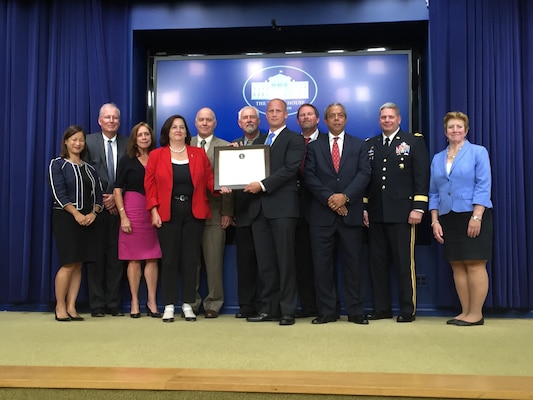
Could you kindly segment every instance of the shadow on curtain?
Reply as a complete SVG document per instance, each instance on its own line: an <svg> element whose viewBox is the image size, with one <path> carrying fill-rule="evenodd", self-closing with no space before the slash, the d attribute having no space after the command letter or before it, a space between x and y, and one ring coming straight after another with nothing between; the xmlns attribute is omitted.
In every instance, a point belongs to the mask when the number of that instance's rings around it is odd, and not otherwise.
<svg viewBox="0 0 533 400"><path fill-rule="evenodd" d="M56 0L50 2L1 0L0 5L0 78L4 84L0 97L0 110L3 120L2 145L0 151L1 179L0 210L0 252L4 256L0 270L0 304L33 303L47 304L53 297L53 281L58 265L51 233L51 200L47 180L48 161L59 154L61 137L66 127L72 124L80 124L88 132L99 130L97 119L100 106L106 102L114 102L122 109L123 126L129 126L129 68L128 7L125 1L102 2L98 0L78 2Z"/></svg>
<svg viewBox="0 0 533 400"><path fill-rule="evenodd" d="M493 259L489 266L490 290L485 306L495 308L533 309L533 259L530 255L533 248L533 215L529 210L527 199L531 199L533 176L533 129L530 119L533 108L533 82L529 77L533 67L533 3L527 0L474 0L468 1L430 0L429 18L432 85L431 126L433 141L430 148L431 155L447 147L442 122L445 112L456 110L465 112L470 118L469 141L487 147L491 158L494 213L495 218ZM439 289L437 306L451 306L450 293L454 291L448 266L441 257L437 276Z"/></svg>

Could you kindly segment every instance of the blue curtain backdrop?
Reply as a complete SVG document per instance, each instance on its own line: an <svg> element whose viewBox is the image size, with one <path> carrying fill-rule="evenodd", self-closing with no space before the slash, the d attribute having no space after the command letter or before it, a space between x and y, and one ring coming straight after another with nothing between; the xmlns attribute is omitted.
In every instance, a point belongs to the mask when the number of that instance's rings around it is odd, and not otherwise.
<svg viewBox="0 0 533 400"><path fill-rule="evenodd" d="M530 121L533 108L533 81L530 77L533 65L533 2L526 0L430 0L429 16L432 99L431 112L432 154L444 149L446 145L442 122L445 112L457 110L467 113L470 119L469 141L487 147L491 159L493 182L492 196L495 220L493 261L489 264L490 290L486 306L497 308L533 308L533 257L533 215L529 210L527 199L531 199L533 178L533 126ZM438 305L449 306L454 298L450 267L440 258L437 275L439 282Z"/></svg>
<svg viewBox="0 0 533 400"><path fill-rule="evenodd" d="M51 233L51 205L47 179L48 161L59 154L61 138L66 127L72 124L81 124L88 133L99 128L97 121L99 107L106 102L114 102L121 108L123 127L129 127L129 42L128 8L126 2L108 1L4 1L0 3L0 77L2 84L0 95L0 109L3 124L2 143L0 151L0 222L0 253L3 257L0 266L0 304L14 305L20 303L46 304L53 296L53 281L58 265Z"/></svg>
<svg viewBox="0 0 533 400"><path fill-rule="evenodd" d="M0 265L0 305L11 308L18 303L47 304L53 297L53 277L58 266L51 236L50 197L46 179L48 161L58 154L61 135L67 126L75 123L84 126L88 132L97 131L97 112L102 103L114 101L122 111L122 133L127 133L131 124L130 117L131 49L128 5L126 0L51 1L25 0L0 0L0 78L3 84L0 94L0 110L3 122L2 145L0 150L0 253L4 256ZM470 141L487 146L493 166L493 199L495 207L495 254L489 267L491 282L488 307L533 309L533 278L530 253L533 248L532 214L528 212L526 200L532 198L533 126L527 119L533 107L533 80L528 79L528 72L533 70L533 23L533 2L525 0L430 0L429 11L430 39L430 150L432 154L446 146L441 120L448 110L462 110L471 117ZM437 305L446 306L457 304L449 267L440 256L435 277L438 281Z"/></svg>

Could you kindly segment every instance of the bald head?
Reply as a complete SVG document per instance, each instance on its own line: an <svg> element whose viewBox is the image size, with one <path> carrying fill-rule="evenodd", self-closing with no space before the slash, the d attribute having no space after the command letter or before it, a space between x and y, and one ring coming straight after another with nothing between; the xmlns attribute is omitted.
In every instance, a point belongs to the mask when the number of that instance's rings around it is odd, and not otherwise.
<svg viewBox="0 0 533 400"><path fill-rule="evenodd" d="M212 109L206 107L199 110L196 115L195 122L196 129L199 136L204 139L212 135L213 135L215 128L217 123L215 114Z"/></svg>

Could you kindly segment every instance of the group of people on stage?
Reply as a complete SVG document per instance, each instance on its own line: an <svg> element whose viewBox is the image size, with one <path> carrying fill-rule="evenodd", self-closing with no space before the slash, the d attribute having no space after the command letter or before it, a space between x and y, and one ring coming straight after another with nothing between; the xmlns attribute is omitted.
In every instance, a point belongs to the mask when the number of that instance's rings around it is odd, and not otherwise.
<svg viewBox="0 0 533 400"><path fill-rule="evenodd" d="M58 321L83 321L76 307L83 263L87 263L89 299L92 317L121 316L121 285L125 263L131 295L130 317L140 318L139 289L143 273L148 291L146 315L173 323L177 304L181 304L181 318L195 322L202 307L206 318L217 318L224 301L222 270L227 227L235 227L239 311L234 316L251 322L276 321L281 325L292 325L298 317L311 317L314 325L340 320L341 291L348 321L365 326L371 320L392 318L391 267L396 269L399 309L396 322L414 322L416 315L415 230L426 212L430 214L434 238L444 246L445 259L450 262L462 312L446 323L458 326L483 325L482 308L489 288L486 264L492 254L491 170L487 149L468 141L469 118L461 112L449 112L444 119L444 131L450 145L430 160L422 134L402 131L400 110L393 102L381 105L378 119L382 133L365 141L345 133L348 112L341 103L332 103L325 109L323 118L329 132L319 133L320 112L312 104L301 104L296 115L300 134L287 129L287 105L283 99L271 99L265 113L270 132L259 132L260 114L256 107L244 106L237 114L242 136L229 143L213 135L217 124L215 113L207 107L198 111L195 120L197 135L193 137L183 115L171 115L161 127L159 148L151 127L143 121L134 126L128 139L118 134L120 110L112 103L101 106L98 121L102 131L87 135L80 126L69 126L63 135L60 156L50 161L49 176L53 200L53 229L61 265L55 279L56 306L55 317ZM250 182L242 190L214 189L214 147L268 145L270 174L260 181ZM365 228L368 232L369 263L375 309L369 314L363 310L363 284L360 252ZM201 265L206 269L208 292L203 300L199 293ZM162 314L157 304L159 262L161 266ZM342 268L339 290L338 267Z"/></svg>

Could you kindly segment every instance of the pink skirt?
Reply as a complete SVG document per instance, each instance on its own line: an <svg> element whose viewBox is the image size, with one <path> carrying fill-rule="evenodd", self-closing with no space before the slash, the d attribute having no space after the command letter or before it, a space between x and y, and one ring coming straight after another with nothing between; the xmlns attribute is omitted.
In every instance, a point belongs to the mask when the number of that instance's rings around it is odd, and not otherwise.
<svg viewBox="0 0 533 400"><path fill-rule="evenodd" d="M130 233L125 233L119 227L118 254L120 260L144 260L161 258L161 251L156 228L151 225L151 213L146 210L146 197L138 192L128 191L124 195L124 206L127 217L130 219L132 229Z"/></svg>

